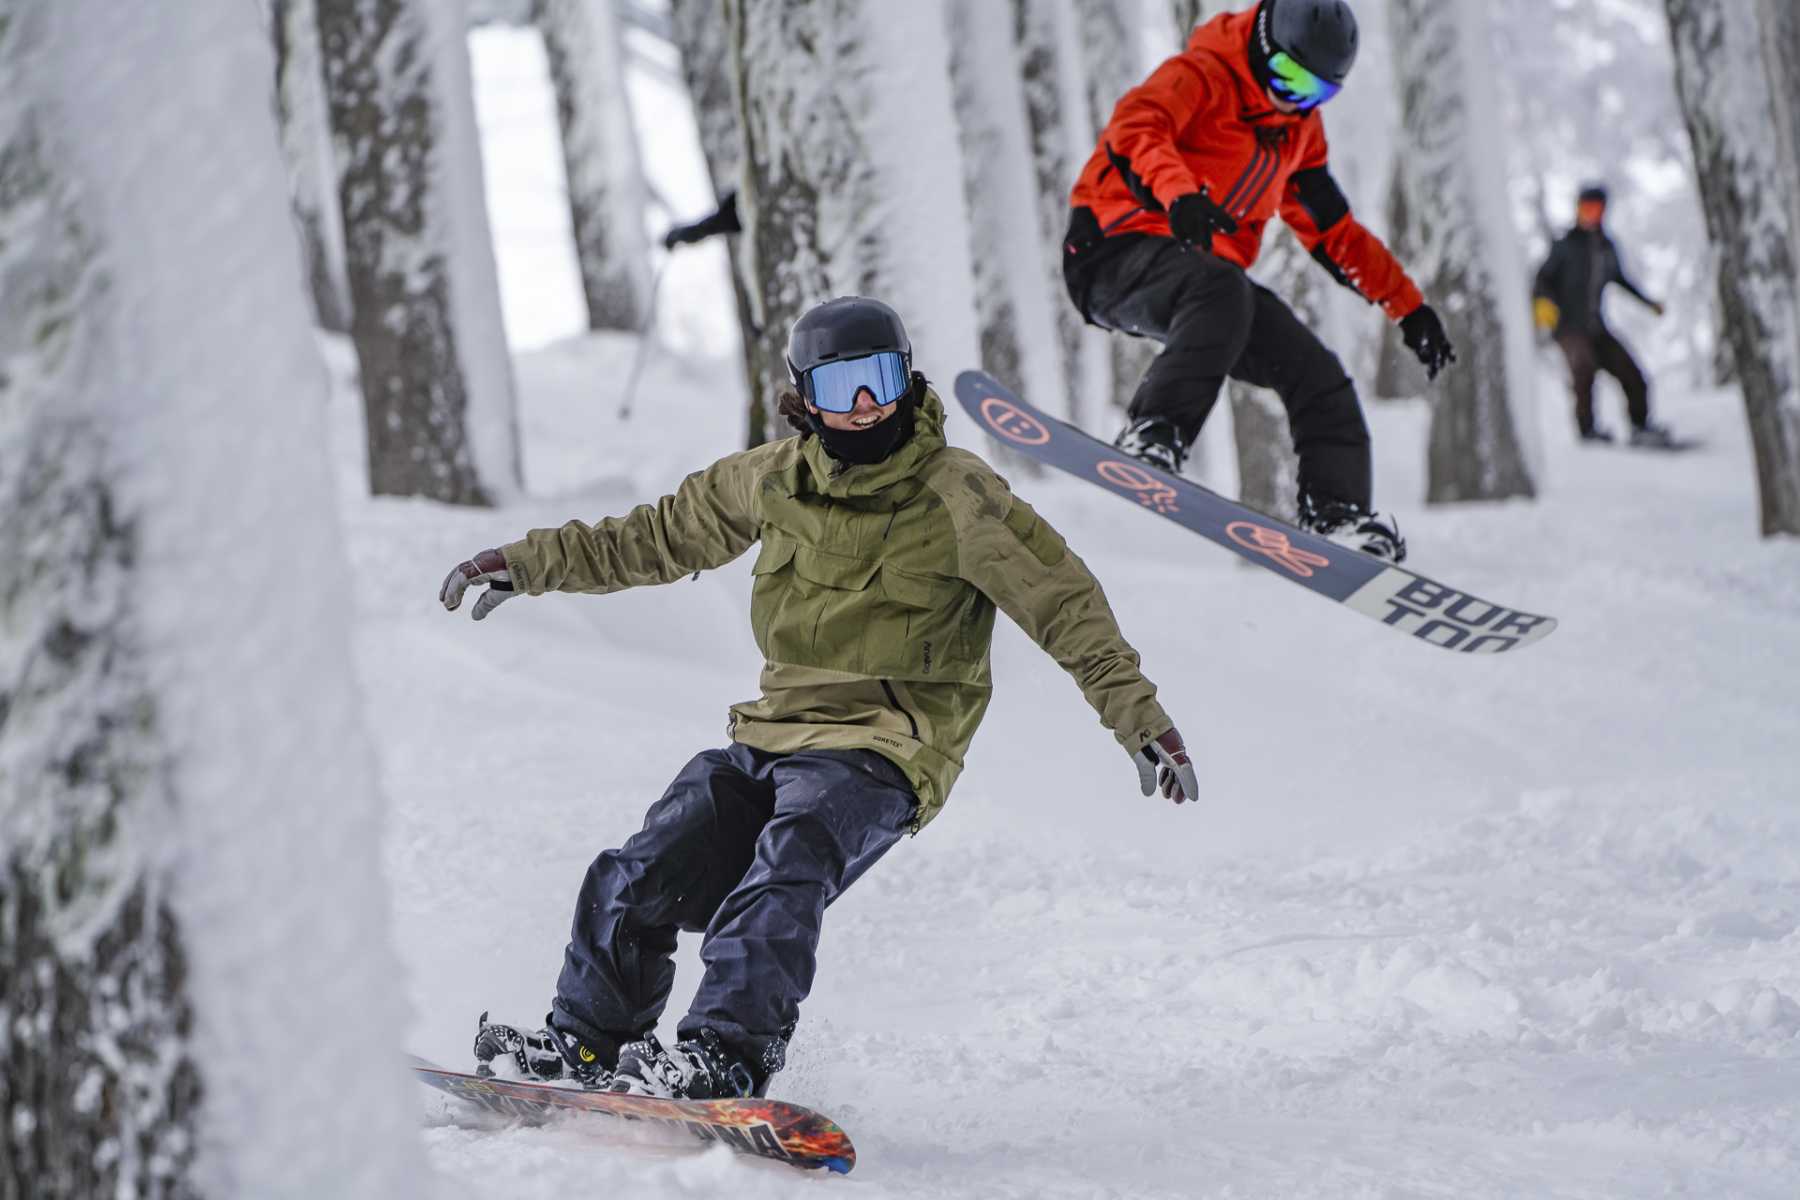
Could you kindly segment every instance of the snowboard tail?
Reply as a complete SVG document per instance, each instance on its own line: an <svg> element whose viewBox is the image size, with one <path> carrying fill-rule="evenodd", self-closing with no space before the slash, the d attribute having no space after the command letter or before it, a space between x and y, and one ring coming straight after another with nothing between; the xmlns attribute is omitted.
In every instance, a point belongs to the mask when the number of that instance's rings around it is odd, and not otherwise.
<svg viewBox="0 0 1800 1200"><path fill-rule="evenodd" d="M857 1156L849 1136L831 1119L798 1105L770 1099L672 1100L588 1090L556 1084L502 1079L446 1070L414 1057L411 1066L418 1080L459 1100L509 1118L537 1123L561 1112L583 1111L680 1128L704 1142L722 1143L738 1153L772 1159L805 1168L823 1168L841 1174L852 1170Z"/></svg>
<svg viewBox="0 0 1800 1200"><path fill-rule="evenodd" d="M957 377L955 390L962 407L999 441L1037 460L1097 484L1209 540L1244 559L1430 645L1470 655L1509 652L1545 638L1558 626L1555 619L1495 604L1247 508L1189 480L1155 469L1029 405L984 371L965 371Z"/></svg>

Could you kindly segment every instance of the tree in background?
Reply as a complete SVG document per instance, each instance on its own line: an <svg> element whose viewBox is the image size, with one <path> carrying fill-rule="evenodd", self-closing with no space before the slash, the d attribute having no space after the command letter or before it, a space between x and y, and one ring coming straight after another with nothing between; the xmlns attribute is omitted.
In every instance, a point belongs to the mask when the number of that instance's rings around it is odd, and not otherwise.
<svg viewBox="0 0 1800 1200"><path fill-rule="evenodd" d="M648 237L645 226L646 191L626 85L622 33L613 0L534 0L534 17L544 41L557 103L576 254L591 329L641 331L647 323L652 303Z"/></svg>
<svg viewBox="0 0 1800 1200"><path fill-rule="evenodd" d="M422 1174L409 1086L391 1052L402 1013L379 867L379 806L352 668L347 612L290 583L297 568L347 576L326 448L323 370L314 341L277 128L269 107L243 100L265 92L274 61L254 9L235 0L120 6L106 0L0 3L0 476L0 1178L0 1197L83 1200L98 1196L403 1196Z"/></svg>
<svg viewBox="0 0 1800 1200"><path fill-rule="evenodd" d="M1529 413L1531 350L1521 256L1508 212L1499 129L1478 85L1488 75L1480 59L1485 13L1478 0L1389 0L1389 23L1407 154L1402 155L1407 205L1418 240L1419 283L1426 294L1441 298L1442 313L1460 357L1436 388L1429 444L1427 501L1434 503L1499 499L1536 494L1513 412Z"/></svg>
<svg viewBox="0 0 1800 1200"><path fill-rule="evenodd" d="M1372 392L1378 399L1410 399L1427 395L1431 389L1431 382L1416 355L1409 351L1399 337L1382 337L1377 348ZM1385 214L1388 245L1402 262L1411 262L1419 256L1408 200L1406 180L1400 161L1396 159L1392 172Z"/></svg>
<svg viewBox="0 0 1800 1200"><path fill-rule="evenodd" d="M683 75L694 108L701 146L716 201L737 194L741 183L742 139L738 125L736 96L731 73L726 0L670 0L671 35L681 57ZM772 426L773 411L763 404L769 389L759 381L786 376L781 360L769 357L769 343L754 323L750 292L741 259L734 246L729 258L732 289L741 333L748 404L747 446L757 446L782 432Z"/></svg>
<svg viewBox="0 0 1800 1200"><path fill-rule="evenodd" d="M348 285L345 275L343 229L338 204L329 116L325 97L314 0L269 0L268 18L275 51L276 79L275 96L293 201L318 326L336 333L348 333L351 319Z"/></svg>
<svg viewBox="0 0 1800 1200"><path fill-rule="evenodd" d="M833 295L862 294L882 298L901 312L914 342L918 368L943 384L978 357L974 289L948 68L949 52L941 0L897 6L870 0L729 0L727 11L745 150L739 206L744 228L743 251L759 327L775 364L782 361L787 329L803 310ZM763 400L773 410L772 380Z"/></svg>
<svg viewBox="0 0 1800 1200"><path fill-rule="evenodd" d="M132 628L131 565L142 551L106 458L114 435L104 407L104 342L111 331L96 310L108 302L97 241L42 105L46 12L22 0L0 0L0 72L9 82L0 104L0 362L0 561L7 565L0 587L0 1024L0 1196L58 1198L186 1193L196 1140L200 1079L187 1041L192 1019L181 924L169 904L172 854L150 834L171 820L171 797L158 766L162 744L141 638Z"/></svg>
<svg viewBox="0 0 1800 1200"><path fill-rule="evenodd" d="M1676 77L1711 238L1718 255L1718 295L1747 412L1756 459L1763 535L1800 533L1800 13L1782 0L1667 0L1667 13L1675 49Z"/></svg>
<svg viewBox="0 0 1800 1200"><path fill-rule="evenodd" d="M1106 334L1085 324L1080 314L1064 298L1062 247L1070 219L1069 194L1092 149L1099 127L1089 128L1091 113L1090 91L1081 59L1081 26L1072 0L1011 0L1017 56L1023 85L1031 155L1037 198L1036 228L1042 285L1057 301L1053 306L1063 379L1062 416L1079 425L1099 417L1098 405L1111 397L1111 350ZM1049 411L1057 411L1057 400L1047 396L1041 403Z"/></svg>
<svg viewBox="0 0 1800 1200"><path fill-rule="evenodd" d="M458 504L483 504L518 487L519 461L510 361L500 316L496 272L482 188L461 3L416 0L316 0L331 122L337 145L340 201L353 312L351 335L357 353L365 408L371 488L375 494L420 495Z"/></svg>
<svg viewBox="0 0 1800 1200"><path fill-rule="evenodd" d="M1145 80L1150 66L1142 51L1141 27L1144 8L1140 0L1075 0L1084 78L1088 97L1084 154L1090 151L1101 129L1105 127L1120 96ZM1151 339L1131 337L1101 330L1091 330L1106 339L1109 357L1110 401L1121 418L1139 382L1161 347ZM1060 277L1055 290L1060 304L1065 302ZM1171 52L1182 43L1168 42ZM1058 231L1057 241L1060 248L1063 231ZM1074 185L1071 177L1064 192Z"/></svg>
<svg viewBox="0 0 1800 1200"><path fill-rule="evenodd" d="M1037 187L1012 17L1005 5L991 4L949 4L951 67L968 218L980 344L980 366L1026 396L1061 399L1067 395L1057 329L1062 293L1044 287ZM1010 470L1036 471L1037 463L1017 455L1007 461Z"/></svg>

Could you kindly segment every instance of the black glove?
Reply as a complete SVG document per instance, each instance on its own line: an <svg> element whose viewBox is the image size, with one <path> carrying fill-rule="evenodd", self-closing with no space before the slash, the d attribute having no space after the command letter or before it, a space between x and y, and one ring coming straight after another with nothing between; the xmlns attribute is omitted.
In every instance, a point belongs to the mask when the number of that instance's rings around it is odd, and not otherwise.
<svg viewBox="0 0 1800 1200"><path fill-rule="evenodd" d="M1425 368L1429 379L1434 380L1447 365L1456 361L1455 350L1439 317L1431 306L1424 304L1400 321L1400 326L1405 346L1414 353Z"/></svg>
<svg viewBox="0 0 1800 1200"><path fill-rule="evenodd" d="M1142 795L1150 796L1160 787L1163 796L1178 804L1197 799L1197 777L1178 730L1171 728L1142 748L1134 758L1138 771Z"/></svg>
<svg viewBox="0 0 1800 1200"><path fill-rule="evenodd" d="M669 229L663 239L664 248L672 250L677 245L695 243L718 234L734 234L743 231L737 210L736 193L732 192L723 199L717 211L702 219L687 225L675 226Z"/></svg>
<svg viewBox="0 0 1800 1200"><path fill-rule="evenodd" d="M1210 251L1215 233L1234 234L1238 228L1238 223L1226 210L1216 204L1203 190L1182 195L1171 204L1168 213L1171 230L1176 238L1186 244Z"/></svg>
<svg viewBox="0 0 1800 1200"><path fill-rule="evenodd" d="M440 589L440 601L448 611L454 611L459 607L466 588L487 582L490 586L477 600L472 611L473 619L479 621L501 603L516 595L505 560L498 550L486 549L452 569Z"/></svg>

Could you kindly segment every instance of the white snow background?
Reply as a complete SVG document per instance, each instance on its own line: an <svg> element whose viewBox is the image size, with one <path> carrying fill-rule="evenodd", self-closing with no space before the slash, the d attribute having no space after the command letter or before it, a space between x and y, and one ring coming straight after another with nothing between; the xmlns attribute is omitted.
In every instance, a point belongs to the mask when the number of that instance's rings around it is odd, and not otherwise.
<svg viewBox="0 0 1800 1200"><path fill-rule="evenodd" d="M1575 446L1560 374L1542 363L1543 496L1539 503L1423 508L1423 407L1374 406L1381 503L1398 511L1420 568L1478 594L1562 619L1554 637L1515 656L1469 659L1406 640L1072 480L1020 484L1098 574L1198 762L1203 801L1180 809L1136 795L1134 770L1057 667L1003 619L994 644L995 702L945 814L848 892L827 917L818 979L776 1094L834 1115L855 1137L860 1163L847 1179L807 1174L590 1117L535 1130L485 1123L418 1088L436 1195L477 1197L858 1195L866 1197L1794 1197L1800 1186L1800 546L1757 539L1751 454L1736 395L1660 390L1660 414L1706 447L1667 458ZM579 880L593 854L624 839L689 755L723 743L726 705L755 694L746 566L615 597L518 599L478 626L435 603L440 577L457 560L540 526L622 512L739 444L743 396L719 249L679 254L661 288L660 329L631 422L615 413L636 339L578 336L579 293L558 236L550 101L532 36L490 28L472 37L492 217L521 402L527 497L488 512L363 495L359 416L338 346L334 433L352 561L360 676L391 810L386 853L414 1016L404 1047L448 1066L466 1066L477 1013L535 1024L547 1010ZM636 79L647 164L659 191L691 217L711 199L672 86ZM698 978L694 939L684 938L667 1035Z"/></svg>

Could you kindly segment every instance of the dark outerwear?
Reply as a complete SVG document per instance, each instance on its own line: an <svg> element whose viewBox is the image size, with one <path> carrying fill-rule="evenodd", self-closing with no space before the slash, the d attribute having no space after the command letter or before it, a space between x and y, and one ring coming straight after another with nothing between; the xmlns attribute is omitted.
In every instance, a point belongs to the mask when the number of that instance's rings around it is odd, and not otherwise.
<svg viewBox="0 0 1800 1200"><path fill-rule="evenodd" d="M907 832L917 818L917 798L904 772L880 754L865 750L820 750L778 754L736 743L692 758L647 814L641 832L595 859L582 883L551 1022L590 1045L610 1047L654 1028L670 995L678 930L703 933L704 976L677 1035L686 1039L709 1027L756 1071L760 1084L782 1066L801 1002L811 990L823 911Z"/></svg>
<svg viewBox="0 0 1800 1200"><path fill-rule="evenodd" d="M1567 334L1592 335L1606 328L1602 308L1602 294L1606 285L1616 282L1645 305L1655 304L1624 273L1617 249L1603 229L1588 231L1577 226L1556 241L1536 276L1533 294L1535 298L1548 298L1557 306L1559 315L1555 333L1558 337Z"/></svg>
<svg viewBox="0 0 1800 1200"><path fill-rule="evenodd" d="M1369 434L1354 386L1339 361L1273 292L1253 282L1240 266L1167 237L1124 233L1064 258L1065 281L1072 300L1088 319L1105 328L1162 342L1164 347L1142 379L1128 411L1133 420L1159 416L1174 423L1189 444L1209 414L1227 376L1276 391L1286 408L1298 457L1300 490L1321 505L1340 500L1366 511L1372 508L1372 472Z"/></svg>
<svg viewBox="0 0 1800 1200"><path fill-rule="evenodd" d="M1569 333L1558 334L1556 340L1569 365L1578 429L1583 436L1592 436L1596 430L1594 407L1594 386L1598 372L1610 374L1618 381L1626 396L1628 417L1634 429L1644 429L1649 421L1648 381L1629 351L1617 337L1603 327L1593 334Z"/></svg>

